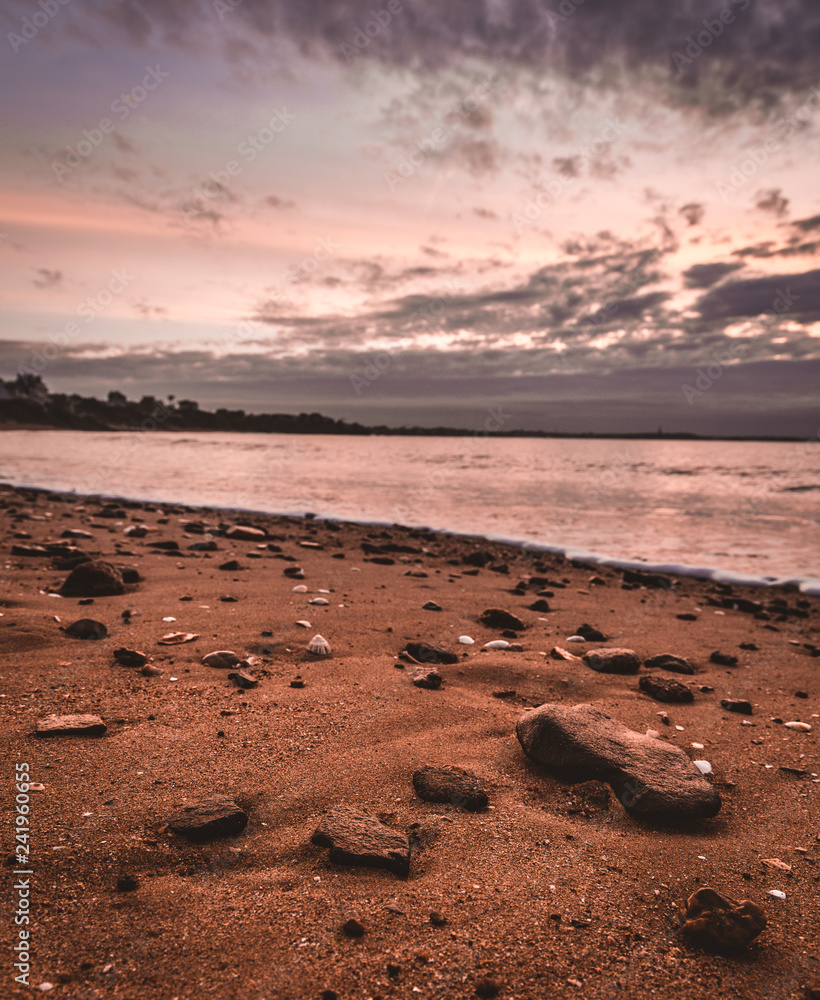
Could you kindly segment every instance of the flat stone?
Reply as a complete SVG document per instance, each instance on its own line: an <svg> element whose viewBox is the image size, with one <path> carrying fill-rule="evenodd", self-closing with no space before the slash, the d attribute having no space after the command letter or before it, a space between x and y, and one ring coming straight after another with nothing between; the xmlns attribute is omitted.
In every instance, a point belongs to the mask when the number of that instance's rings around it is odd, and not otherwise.
<svg viewBox="0 0 820 1000"><path fill-rule="evenodd" d="M749 715L753 713L752 705L748 700L740 699L721 699L721 705L726 711Z"/></svg>
<svg viewBox="0 0 820 1000"><path fill-rule="evenodd" d="M428 601L421 607L425 610L436 611L442 611L442 607L434 601Z"/></svg>
<svg viewBox="0 0 820 1000"><path fill-rule="evenodd" d="M238 560L229 560L224 563L219 565L218 569L222 571L238 571L242 568Z"/></svg>
<svg viewBox="0 0 820 1000"><path fill-rule="evenodd" d="M417 687L434 690L440 689L443 680L442 676L436 669L431 669L426 671L420 671L415 674L412 679L412 683Z"/></svg>
<svg viewBox="0 0 820 1000"><path fill-rule="evenodd" d="M609 638L599 630L585 623L580 626L576 629L576 634L582 636L589 642L605 642Z"/></svg>
<svg viewBox="0 0 820 1000"><path fill-rule="evenodd" d="M658 701L669 703L688 703L694 701L694 696L691 690L683 684L675 680L658 675L648 674L641 677L639 684L639 689Z"/></svg>
<svg viewBox="0 0 820 1000"><path fill-rule="evenodd" d="M228 650L218 650L205 655L202 659L202 663L211 667L223 669L229 669L238 665L243 661L235 652Z"/></svg>
<svg viewBox="0 0 820 1000"><path fill-rule="evenodd" d="M660 669L690 675L694 674L694 669L688 660L675 654L667 653L663 653L651 657L645 660L644 665L647 669Z"/></svg>
<svg viewBox="0 0 820 1000"><path fill-rule="evenodd" d="M62 629L65 635L84 640L99 640L105 638L108 634L107 627L102 623L92 619L84 618L76 621Z"/></svg>
<svg viewBox="0 0 820 1000"><path fill-rule="evenodd" d="M116 660L124 666L138 668L144 666L147 661L146 653L122 647L115 650L113 654Z"/></svg>
<svg viewBox="0 0 820 1000"><path fill-rule="evenodd" d="M417 661L423 663L431 663L454 664L458 663L458 656L454 653L450 652L439 646L429 643L418 641L420 642L408 642L405 648L407 652Z"/></svg>
<svg viewBox="0 0 820 1000"><path fill-rule="evenodd" d="M237 835L245 829L249 817L233 800L226 796L215 796L181 808L168 822L168 828L192 841L201 842L207 841L220 837Z"/></svg>
<svg viewBox="0 0 820 1000"><path fill-rule="evenodd" d="M92 597L115 596L124 594L126 590L122 575L118 569L107 561L91 561L82 563L74 568L61 586L59 593L65 597Z"/></svg>
<svg viewBox="0 0 820 1000"><path fill-rule="evenodd" d="M257 687L259 682L253 675L244 670L230 671L227 676L237 684L237 686L243 689L249 689Z"/></svg>
<svg viewBox="0 0 820 1000"><path fill-rule="evenodd" d="M599 672L621 674L633 674L639 671L641 664L640 658L634 651L623 648L603 648L589 651L583 656L584 662L593 669Z"/></svg>
<svg viewBox="0 0 820 1000"><path fill-rule="evenodd" d="M329 811L323 818L312 837L312 843L330 848L329 857L331 862L349 865L382 868L402 876L409 875L410 843L406 835L383 824L374 816L347 806L341 806Z"/></svg>
<svg viewBox="0 0 820 1000"><path fill-rule="evenodd" d="M735 666L739 659L735 656L718 651L713 651L710 656L710 662L718 665L731 666Z"/></svg>
<svg viewBox="0 0 820 1000"><path fill-rule="evenodd" d="M680 917L682 937L709 950L725 953L742 951L766 927L767 921L764 913L758 905L749 900L738 901L710 887L701 887L688 898L686 912Z"/></svg>
<svg viewBox="0 0 820 1000"><path fill-rule="evenodd" d="M267 533L260 529L242 525L231 526L224 534L226 538L233 540L250 541L264 541L267 537Z"/></svg>
<svg viewBox="0 0 820 1000"><path fill-rule="evenodd" d="M12 546L11 553L12 556L28 557L48 557L50 553L45 547L38 545L24 545L16 544Z"/></svg>
<svg viewBox="0 0 820 1000"><path fill-rule="evenodd" d="M524 752L532 759L546 767L555 778L573 783L598 779L609 784L626 810L637 817L675 820L700 819L716 815L722 805L718 792L700 773L686 754L676 746L633 731L591 704L582 704L571 707L550 702L526 713L518 722L516 732Z"/></svg>
<svg viewBox="0 0 820 1000"><path fill-rule="evenodd" d="M479 617L479 621L483 624L491 628L496 628L518 630L524 630L526 627L522 620L507 610L495 608L488 608Z"/></svg>
<svg viewBox="0 0 820 1000"><path fill-rule="evenodd" d="M103 736L108 728L100 717L92 714L78 714L74 715L50 715L38 721L36 727L36 735L43 737L70 735Z"/></svg>
<svg viewBox="0 0 820 1000"><path fill-rule="evenodd" d="M477 777L458 768L445 768L428 766L414 772L412 779L415 790L419 797L425 801L445 803L471 811L478 811L487 807L488 796Z"/></svg>

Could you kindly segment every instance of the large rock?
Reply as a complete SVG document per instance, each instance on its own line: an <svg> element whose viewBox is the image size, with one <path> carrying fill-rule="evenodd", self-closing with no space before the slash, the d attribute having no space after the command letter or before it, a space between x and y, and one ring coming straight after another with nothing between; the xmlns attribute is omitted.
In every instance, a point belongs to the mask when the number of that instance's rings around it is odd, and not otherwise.
<svg viewBox="0 0 820 1000"><path fill-rule="evenodd" d="M114 596L124 594L126 590L121 572L113 565L104 561L96 561L92 560L76 566L71 572L61 587L59 593L65 597L93 597Z"/></svg>
<svg viewBox="0 0 820 1000"><path fill-rule="evenodd" d="M237 835L245 829L249 817L233 800L226 796L216 796L181 808L168 822L168 828L192 841L202 842L225 836Z"/></svg>
<svg viewBox="0 0 820 1000"><path fill-rule="evenodd" d="M330 848L329 859L336 863L386 869L404 877L409 874L410 845L407 835L383 825L376 817L347 806L341 806L329 811L322 820L312 838L312 843Z"/></svg>
<svg viewBox="0 0 820 1000"><path fill-rule="evenodd" d="M107 627L102 623L92 619L84 618L78 620L67 626L61 628L65 635L84 640L100 640L104 638L108 635Z"/></svg>
<svg viewBox="0 0 820 1000"><path fill-rule="evenodd" d="M471 811L479 811L488 805L488 797L478 778L460 769L427 766L416 771L412 777L414 788L419 797L425 801L445 803Z"/></svg>
<svg viewBox="0 0 820 1000"><path fill-rule="evenodd" d="M673 679L654 674L648 674L641 677L639 684L639 689L658 701L668 703L690 703L695 699L691 690L683 684Z"/></svg>
<svg viewBox="0 0 820 1000"><path fill-rule="evenodd" d="M70 735L101 736L105 734L107 727L100 717L90 714L77 714L75 715L50 715L38 721L36 727L36 734L41 737L48 737Z"/></svg>
<svg viewBox="0 0 820 1000"><path fill-rule="evenodd" d="M556 778L574 783L589 780L601 780L609 784L623 805L631 814L646 818L681 820L712 817L720 810L721 802L718 792L702 775L683 751L663 741L635 732L590 704L571 706L549 703L530 711L519 720L516 731L523 750L530 758L545 766Z"/></svg>
<svg viewBox="0 0 820 1000"><path fill-rule="evenodd" d="M602 648L587 652L583 658L589 667L599 672L621 674L633 674L638 672L641 664L640 659L634 651L623 648Z"/></svg>
<svg viewBox="0 0 820 1000"><path fill-rule="evenodd" d="M665 653L653 656L645 660L644 666L649 669L660 669L689 675L694 674L694 669L688 660L675 654Z"/></svg>
<svg viewBox="0 0 820 1000"><path fill-rule="evenodd" d="M507 610L496 608L488 608L479 617L479 621L483 624L491 628L495 628L510 629L520 631L526 628L525 623L519 618Z"/></svg>
<svg viewBox="0 0 820 1000"><path fill-rule="evenodd" d="M766 916L758 905L748 900L737 901L709 887L701 887L687 899L687 910L681 917L681 935L692 942L713 951L728 953L742 951L766 926Z"/></svg>

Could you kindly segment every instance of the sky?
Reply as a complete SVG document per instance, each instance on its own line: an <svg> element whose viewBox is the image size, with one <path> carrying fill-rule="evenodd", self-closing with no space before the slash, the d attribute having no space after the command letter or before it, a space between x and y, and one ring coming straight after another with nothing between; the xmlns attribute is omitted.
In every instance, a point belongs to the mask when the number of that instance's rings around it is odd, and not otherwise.
<svg viewBox="0 0 820 1000"><path fill-rule="evenodd" d="M0 11L2 108L0 196L0 378L36 370L53 392L191 397L204 406L275 412L316 412L369 424L484 427L490 409L504 427L566 432L688 431L702 434L818 435L820 357L820 9L815 0L680 0L348 0L6 0Z"/></svg>

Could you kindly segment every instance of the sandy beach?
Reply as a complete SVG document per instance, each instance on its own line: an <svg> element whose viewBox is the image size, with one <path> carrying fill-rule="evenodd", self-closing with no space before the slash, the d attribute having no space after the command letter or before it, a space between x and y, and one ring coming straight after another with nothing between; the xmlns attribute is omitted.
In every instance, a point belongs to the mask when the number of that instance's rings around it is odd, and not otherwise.
<svg viewBox="0 0 820 1000"><path fill-rule="evenodd" d="M0 592L0 714L7 765L3 809L5 997L27 997L44 983L51 997L135 1000L444 997L606 997L799 998L820 987L820 754L820 600L791 589L732 588L694 579L641 579L493 543L418 531L1 488L3 583ZM544 703L594 706L624 725L711 765L707 781L721 796L718 815L693 822L651 821L636 815L601 781L568 784L525 755L515 731L521 716ZM712 954L680 934L678 917L691 894L704 885L762 908L768 925L739 955ZM409 844L409 874L331 860L327 847L311 840L326 815L341 806L369 815ZM185 806L226 796L248 820L241 832L198 843L168 826ZM490 804L476 811L419 797L412 776L423 767L464 769L481 784ZM124 593L89 598L57 594L82 558L126 568ZM632 649L642 665L629 674L598 672L580 658L600 647ZM100 717L105 734L37 735L42 719L81 714ZM30 776L27 855L15 852L15 764ZM418 687L413 681L434 667L402 652L418 641L444 648L457 662L436 664L440 687ZM689 703L660 702L638 687L644 675L676 680L694 695ZM247 689L202 657L232 650L258 685ZM30 931L30 984L15 983L11 956L21 926ZM14 925L16 881L30 878L30 923ZM692 674L645 667L646 660L668 652L689 661ZM84 640L62 631L83 618L104 624L104 638ZM521 619L522 629L482 623L486 609L502 609ZM122 649L145 653L145 665L127 666L113 655ZM314 656L305 648L317 633L329 642L330 656ZM567 642L586 624L604 639ZM725 709L722 700L749 701L751 713ZM158 642L173 632L196 637L176 645ZM715 651L738 660L731 666L711 660Z"/></svg>

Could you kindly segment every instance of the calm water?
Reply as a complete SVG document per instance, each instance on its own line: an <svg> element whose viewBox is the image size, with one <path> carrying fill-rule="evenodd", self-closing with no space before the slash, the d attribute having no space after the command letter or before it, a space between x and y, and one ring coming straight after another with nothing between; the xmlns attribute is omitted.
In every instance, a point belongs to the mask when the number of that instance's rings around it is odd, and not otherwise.
<svg viewBox="0 0 820 1000"><path fill-rule="evenodd" d="M624 559L725 569L759 576L820 577L820 443L756 443L449 438L355 437L223 434L99 433L60 431L0 431L0 477L6 482L127 497L278 512L310 512L343 518L403 523L525 540Z"/></svg>

